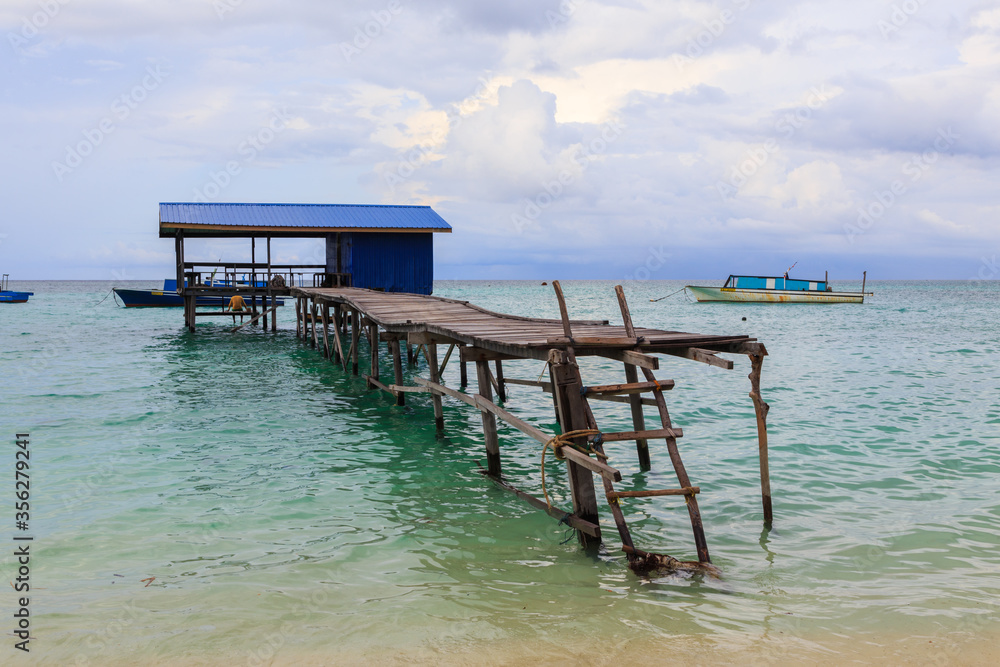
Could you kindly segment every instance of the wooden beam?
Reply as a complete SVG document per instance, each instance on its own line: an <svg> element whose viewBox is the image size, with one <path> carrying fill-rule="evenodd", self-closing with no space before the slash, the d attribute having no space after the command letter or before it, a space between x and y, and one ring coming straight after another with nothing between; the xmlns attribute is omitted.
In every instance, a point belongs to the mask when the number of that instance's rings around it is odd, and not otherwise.
<svg viewBox="0 0 1000 667"><path fill-rule="evenodd" d="M583 353L594 352L597 356L601 356L651 370L658 370L660 366L658 358L632 350L618 350L611 349L607 350L584 350ZM581 350L577 350L577 354L582 354Z"/></svg>
<svg viewBox="0 0 1000 667"><path fill-rule="evenodd" d="M417 331L415 332L407 332L406 336L409 343L415 345L440 344L452 344L462 342L448 336L431 333L424 331Z"/></svg>
<svg viewBox="0 0 1000 667"><path fill-rule="evenodd" d="M396 392L388 386L383 383L378 379L366 374L362 374L362 378L371 386L379 389L396 397Z"/></svg>
<svg viewBox="0 0 1000 667"><path fill-rule="evenodd" d="M674 389L674 380L664 380L662 381L653 381L618 384L591 386L586 386L583 388L586 396L595 395L615 395L638 394L656 390L663 391Z"/></svg>
<svg viewBox="0 0 1000 667"><path fill-rule="evenodd" d="M549 441L553 436L544 432L500 407L482 395L470 396L456 391L447 387L417 376L414 381L420 385L429 388L433 393L437 392L459 400L487 412L491 413L510 425L543 444ZM560 451L564 458L614 481L622 481L621 472L586 454L570 447L565 447Z"/></svg>
<svg viewBox="0 0 1000 667"><path fill-rule="evenodd" d="M430 389L423 386L416 386L393 384L388 386L393 393L401 394L404 393L430 393Z"/></svg>
<svg viewBox="0 0 1000 667"><path fill-rule="evenodd" d="M665 429L659 429L643 430L627 432L621 432L601 433L603 443L643 439L678 438L683 437L683 430L679 428L669 428Z"/></svg>
<svg viewBox="0 0 1000 667"><path fill-rule="evenodd" d="M715 356L715 352L698 348L688 347L665 350L663 353L685 358L728 370L732 370L734 366L733 362L727 359L723 359Z"/></svg>
<svg viewBox="0 0 1000 667"><path fill-rule="evenodd" d="M460 359L464 362L490 361L495 360L523 359L524 357L501 353L486 349L465 345L460 346Z"/></svg>
<svg viewBox="0 0 1000 667"><path fill-rule="evenodd" d="M609 501L614 499L625 498L659 497L668 496L685 496L694 495L700 493L700 487L689 487L678 489L646 490L638 491L624 491L609 493L607 494Z"/></svg>
<svg viewBox="0 0 1000 667"><path fill-rule="evenodd" d="M600 537L600 529L598 525L575 516L555 507L550 507L544 500L531 495L512 486L497 478L493 478L494 483L501 488L514 494L520 499L567 524L572 528L594 537Z"/></svg>
<svg viewBox="0 0 1000 667"><path fill-rule="evenodd" d="M266 312L272 311L278 306L273 306L267 311L263 311L255 317L247 322L238 326L230 331L234 332L243 328L252 324L257 320L264 316ZM213 313L198 313L198 315L207 315ZM222 313L225 314L232 314L230 313Z"/></svg>

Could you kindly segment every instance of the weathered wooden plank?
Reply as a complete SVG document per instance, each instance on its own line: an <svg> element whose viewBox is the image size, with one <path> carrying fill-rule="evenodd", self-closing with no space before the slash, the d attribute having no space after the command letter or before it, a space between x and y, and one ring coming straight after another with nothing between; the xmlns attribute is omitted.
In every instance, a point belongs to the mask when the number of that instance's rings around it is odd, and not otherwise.
<svg viewBox="0 0 1000 667"><path fill-rule="evenodd" d="M520 499L567 524L572 528L594 537L600 537L600 529L598 525L582 519L555 507L549 506L544 500L531 495L512 486L497 478L493 478L494 483L503 489L513 493Z"/></svg>
<svg viewBox="0 0 1000 667"><path fill-rule="evenodd" d="M700 493L700 487L687 487L689 488L633 491L618 491L607 494L609 501L613 499L626 498L661 497L666 496L685 496L694 495Z"/></svg>
<svg viewBox="0 0 1000 667"><path fill-rule="evenodd" d="M368 383L372 386L392 395L395 396L396 392L392 390L389 386L383 383L378 379L366 374L362 374L361 377Z"/></svg>
<svg viewBox="0 0 1000 667"><path fill-rule="evenodd" d="M421 386L416 386L393 384L388 386L393 393L430 393L429 388Z"/></svg>
<svg viewBox="0 0 1000 667"><path fill-rule="evenodd" d="M673 389L674 385L674 380L663 380L661 381L651 381L619 384L588 386L584 387L585 395L593 395L610 394L614 395L637 394L654 391L664 391Z"/></svg>
<svg viewBox="0 0 1000 667"><path fill-rule="evenodd" d="M666 428L664 429L654 429L624 432L616 432L602 433L602 440L605 442L612 442L642 439L646 440L651 439L679 438L683 436L683 430L679 428Z"/></svg>

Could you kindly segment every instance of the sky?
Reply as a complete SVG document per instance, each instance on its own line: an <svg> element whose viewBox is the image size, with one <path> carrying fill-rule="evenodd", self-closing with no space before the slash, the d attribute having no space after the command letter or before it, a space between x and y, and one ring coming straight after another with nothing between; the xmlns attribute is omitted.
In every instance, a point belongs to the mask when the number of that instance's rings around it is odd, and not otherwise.
<svg viewBox="0 0 1000 667"><path fill-rule="evenodd" d="M16 279L159 279L173 274L173 243L157 237L158 202L279 202L431 205L455 230L434 236L436 279L724 279L729 273L778 274L797 261L793 276L884 279L993 279L999 277L1000 7L994 2L951 0L697 0L376 0L372 1L266 0L3 0L0 7L2 85L0 187L0 270ZM187 259L247 260L249 242L206 242L187 251ZM315 262L322 249L314 242L275 241L275 262Z"/></svg>

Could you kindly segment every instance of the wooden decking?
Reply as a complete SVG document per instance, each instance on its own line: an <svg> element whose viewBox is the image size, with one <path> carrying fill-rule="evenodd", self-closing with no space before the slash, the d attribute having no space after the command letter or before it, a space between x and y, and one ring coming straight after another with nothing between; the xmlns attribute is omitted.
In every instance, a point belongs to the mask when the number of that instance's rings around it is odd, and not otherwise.
<svg viewBox="0 0 1000 667"><path fill-rule="evenodd" d="M630 567L639 573L660 569L713 569L697 498L704 490L690 481L677 443L685 431L672 423L664 394L674 388L673 380L658 380L652 372L660 367L657 354L668 354L732 370L733 361L717 356L721 353L747 354L751 361L751 397L757 417L764 524L772 523L768 465L766 419L768 408L760 396L760 374L766 348L748 336L707 335L634 327L622 287L615 287L623 324L570 319L559 282L553 282L561 319L539 319L492 312L464 301L410 294L386 293L350 288L289 288L296 301L296 334L346 371L363 375L369 386L387 392L402 406L408 395L429 394L438 428L444 428L443 396L467 404L480 412L488 467L482 471L498 485L576 529L582 546L591 550L602 542L594 475L600 482ZM538 442L565 461L573 505L572 512L554 507L546 492L544 500L516 488L503 472L497 417ZM684 561L638 549L633 543L620 503L655 497L669 502L672 497L683 497L691 522L697 561ZM641 470L651 469L649 441L663 440L679 485L671 489L615 490L623 478L604 453L604 443L634 440ZM548 434L512 413L505 406L507 384L533 386L552 395L560 432ZM623 363L625 383L590 386L584 384L576 357L586 355L603 356ZM596 400L629 404L634 431L602 432L589 403ZM548 362L549 381L505 378L502 362L509 359L540 359ZM441 374L456 350L461 369L459 390L445 385ZM393 381L381 380L379 356L383 346L392 357ZM411 384L405 383L404 363L419 368L422 353L428 377L410 375ZM645 407L655 407L660 428L646 428ZM467 363L476 364L476 394L468 392ZM368 353L367 373L360 373L360 350L364 342ZM439 363L438 345L449 346ZM545 490L544 453L541 486Z"/></svg>
<svg viewBox="0 0 1000 667"><path fill-rule="evenodd" d="M549 349L564 347L571 342L566 338L562 320L531 318L493 312L467 302L431 296L380 292L349 288L292 288L290 294L320 303L344 305L362 312L366 318L386 331L398 333L427 333L467 345L518 358L547 359ZM576 356L596 354L618 349L637 349L647 353L676 351L687 348L726 348L755 340L745 335L731 336L705 335L635 327L633 336L629 335L624 325L611 325L606 321L570 320Z"/></svg>

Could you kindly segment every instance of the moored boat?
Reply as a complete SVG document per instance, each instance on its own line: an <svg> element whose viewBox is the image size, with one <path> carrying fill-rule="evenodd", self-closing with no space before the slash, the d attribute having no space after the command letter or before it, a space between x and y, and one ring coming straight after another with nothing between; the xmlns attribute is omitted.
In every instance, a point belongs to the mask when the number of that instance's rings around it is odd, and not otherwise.
<svg viewBox="0 0 1000 667"><path fill-rule="evenodd" d="M119 288L113 288L114 293L120 298L125 307L184 307L183 297L176 292L177 279L165 279L163 289L159 290L139 290ZM196 297L196 306L215 306L223 308L228 304L231 295L208 295ZM256 305L261 306L263 302L263 297L256 297ZM230 286L222 281L216 281L212 285ZM280 297L276 299L276 305L283 305L283 301ZM247 304L254 300L250 297L245 296Z"/></svg>
<svg viewBox="0 0 1000 667"><path fill-rule="evenodd" d="M787 273L783 276L754 276L730 275L725 284L721 287L687 285L685 289L691 292L699 302L743 302L766 303L863 303L865 296L871 294L864 291L866 275L863 279L861 292L834 291L826 278L822 280L809 280L789 278Z"/></svg>
<svg viewBox="0 0 1000 667"><path fill-rule="evenodd" d="M29 297L33 295L33 292L15 291L9 289L9 274L3 274L0 278L0 303L24 303L28 301Z"/></svg>

